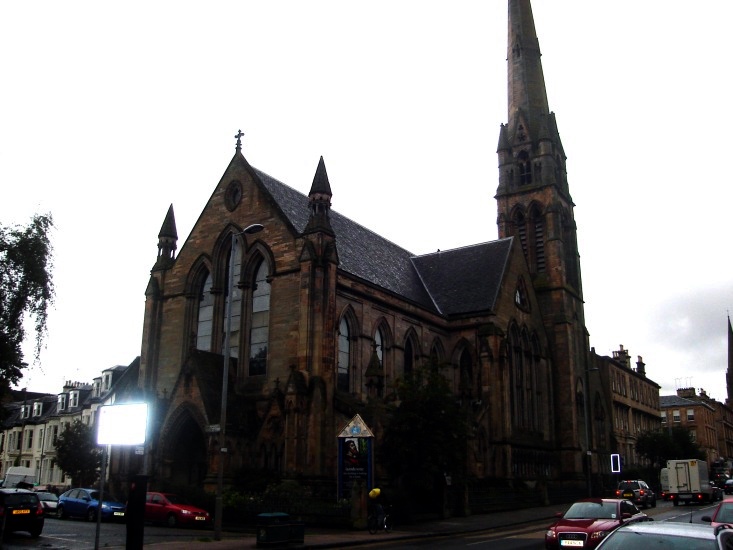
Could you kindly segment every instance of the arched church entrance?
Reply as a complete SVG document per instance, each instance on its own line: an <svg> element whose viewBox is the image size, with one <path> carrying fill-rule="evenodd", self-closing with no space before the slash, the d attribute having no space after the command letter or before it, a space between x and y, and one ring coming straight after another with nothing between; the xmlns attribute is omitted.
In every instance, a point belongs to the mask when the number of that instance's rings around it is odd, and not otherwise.
<svg viewBox="0 0 733 550"><path fill-rule="evenodd" d="M189 411L183 411L172 426L166 438L167 443L163 451L163 462L166 466L163 476L167 482L173 486L187 486L202 487L208 468L206 449L206 439L200 426L192 417Z"/></svg>

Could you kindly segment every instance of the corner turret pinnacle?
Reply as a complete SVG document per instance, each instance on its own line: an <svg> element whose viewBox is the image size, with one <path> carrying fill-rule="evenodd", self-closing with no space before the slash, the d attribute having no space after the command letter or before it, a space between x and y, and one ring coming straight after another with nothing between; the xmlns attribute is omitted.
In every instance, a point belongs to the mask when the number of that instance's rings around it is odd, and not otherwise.
<svg viewBox="0 0 733 550"><path fill-rule="evenodd" d="M329 215L331 204L332 193L325 166L323 157L321 155L309 194L310 217L304 233L310 233L318 231L323 231L332 235L334 234L330 222Z"/></svg>
<svg viewBox="0 0 733 550"><path fill-rule="evenodd" d="M171 204L166 215L158 236L158 256L153 270L166 269L174 262L174 254L177 247L177 242L178 238L174 214L173 205Z"/></svg>

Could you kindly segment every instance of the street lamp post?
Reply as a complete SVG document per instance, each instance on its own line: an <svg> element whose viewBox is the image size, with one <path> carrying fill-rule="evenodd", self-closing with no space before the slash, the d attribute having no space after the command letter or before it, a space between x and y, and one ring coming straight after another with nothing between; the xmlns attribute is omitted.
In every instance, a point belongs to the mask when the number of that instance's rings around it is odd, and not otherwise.
<svg viewBox="0 0 733 550"><path fill-rule="evenodd" d="M586 448L584 460L586 471L587 497L592 497L592 463L593 465L591 448L592 444L590 420L591 392L590 385L589 372L598 370L598 368L591 368L586 365L584 369L584 378L583 382L584 388L584 414L585 432Z"/></svg>
<svg viewBox="0 0 733 550"><path fill-rule="evenodd" d="M215 502L214 535L215 540L221 541L223 504L223 486L224 458L227 452L225 444L228 384L228 375L231 351L230 340L231 336L232 308L234 285L234 265L237 239L239 235L257 233L265 227L260 224L252 224L239 233L233 233L231 237L230 254L228 274L228 291L226 309L226 320L224 346L224 359L222 379L222 389L219 436L219 459L217 479L217 489Z"/></svg>

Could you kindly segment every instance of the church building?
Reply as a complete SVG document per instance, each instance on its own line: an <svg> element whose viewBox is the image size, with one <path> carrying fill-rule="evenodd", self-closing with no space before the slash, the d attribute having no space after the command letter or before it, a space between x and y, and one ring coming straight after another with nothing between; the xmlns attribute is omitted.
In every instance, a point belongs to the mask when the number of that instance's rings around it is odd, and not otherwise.
<svg viewBox="0 0 733 550"><path fill-rule="evenodd" d="M179 247L172 204L158 236L158 254L147 286L138 386L153 404L154 416L146 458L150 481L214 487L221 467L225 481L240 468L270 470L283 476L336 482L338 435L355 415L364 415L367 401L395 401L395 382L433 358L439 362L473 427L466 444L468 473L478 479L537 481L560 485L586 482L588 436L581 406L591 355L586 327L574 207L567 178L566 158L554 114L549 108L530 0L508 0L508 114L498 133L498 186L486 189L486 213L492 216L495 196L499 239L419 256L337 212L339 190L350 183L329 180L324 158L316 159L311 188L304 194L249 164L239 133L234 154L185 242ZM364 416L378 446L384 426ZM226 387L226 409L222 416L222 391Z"/></svg>

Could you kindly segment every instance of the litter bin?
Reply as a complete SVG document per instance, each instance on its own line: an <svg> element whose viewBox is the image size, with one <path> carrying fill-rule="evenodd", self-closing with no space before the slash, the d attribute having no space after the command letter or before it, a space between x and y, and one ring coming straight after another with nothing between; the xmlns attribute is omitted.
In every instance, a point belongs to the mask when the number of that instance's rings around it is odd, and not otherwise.
<svg viewBox="0 0 733 550"><path fill-rule="evenodd" d="M276 512L274 513L262 513L257 516L257 537L256 543L258 547L266 546L285 545L290 542L291 532L291 527L290 516L286 513Z"/></svg>

